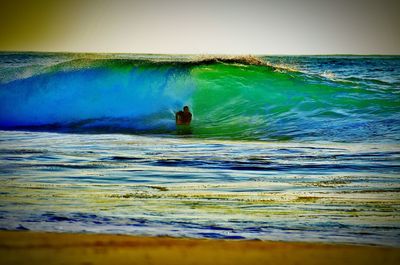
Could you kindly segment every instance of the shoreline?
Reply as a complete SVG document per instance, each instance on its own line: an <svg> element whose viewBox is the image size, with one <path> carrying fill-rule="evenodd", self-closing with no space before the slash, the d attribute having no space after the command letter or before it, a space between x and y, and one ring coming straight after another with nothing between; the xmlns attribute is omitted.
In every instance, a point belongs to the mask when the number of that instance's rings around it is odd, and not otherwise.
<svg viewBox="0 0 400 265"><path fill-rule="evenodd" d="M184 238L156 237L149 237L125 235L99 234L82 234L26 231L0 231L0 264L7 264L108 264L233 264L400 264L400 248L373 246L316 243L232 240L196 239Z"/></svg>

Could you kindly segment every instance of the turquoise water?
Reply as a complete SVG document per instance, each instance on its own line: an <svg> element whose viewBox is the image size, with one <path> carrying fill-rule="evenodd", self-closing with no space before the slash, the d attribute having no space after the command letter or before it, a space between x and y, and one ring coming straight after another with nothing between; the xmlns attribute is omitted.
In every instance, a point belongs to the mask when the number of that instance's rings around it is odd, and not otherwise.
<svg viewBox="0 0 400 265"><path fill-rule="evenodd" d="M0 228L10 230L59 231L176 236L180 237L330 242L400 246L400 186L399 113L400 57L377 56L373 57L347 56L203 58L194 56L11 53L0 53ZM181 134L175 129L174 112L188 104L194 116L190 134Z"/></svg>
<svg viewBox="0 0 400 265"><path fill-rule="evenodd" d="M190 105L195 117L192 126L194 136L201 138L264 140L283 140L370 141L384 140L398 142L400 129L399 114L400 99L399 95L400 57L270 57L258 58L248 57L232 59L176 57L171 56L150 58L116 55L73 55L11 54L3 53L0 65L0 129L21 129L72 132L166 134L175 134L174 113L185 105Z"/></svg>

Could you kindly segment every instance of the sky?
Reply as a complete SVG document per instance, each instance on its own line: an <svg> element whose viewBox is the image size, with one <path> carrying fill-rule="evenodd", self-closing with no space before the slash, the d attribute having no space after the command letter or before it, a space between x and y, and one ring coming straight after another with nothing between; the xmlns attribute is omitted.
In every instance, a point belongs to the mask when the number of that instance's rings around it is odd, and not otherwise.
<svg viewBox="0 0 400 265"><path fill-rule="evenodd" d="M203 0L199 1L183 0L79 0L8 0L0 2L0 51L98 52L115 53L200 54L384 54L400 54L400 1L396 0L232 0Z"/></svg>

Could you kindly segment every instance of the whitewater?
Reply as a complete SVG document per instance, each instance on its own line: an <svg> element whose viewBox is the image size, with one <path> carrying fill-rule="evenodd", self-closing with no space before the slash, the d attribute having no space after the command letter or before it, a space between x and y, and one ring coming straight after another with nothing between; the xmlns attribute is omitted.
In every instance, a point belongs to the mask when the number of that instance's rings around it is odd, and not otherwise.
<svg viewBox="0 0 400 265"><path fill-rule="evenodd" d="M46 53L23 53L1 52L0 60L0 230L21 230L131 234L155 236L164 235L179 237L326 242L400 246L400 95L400 56L222 56ZM189 134L182 134L176 129L174 114L186 104L194 114Z"/></svg>

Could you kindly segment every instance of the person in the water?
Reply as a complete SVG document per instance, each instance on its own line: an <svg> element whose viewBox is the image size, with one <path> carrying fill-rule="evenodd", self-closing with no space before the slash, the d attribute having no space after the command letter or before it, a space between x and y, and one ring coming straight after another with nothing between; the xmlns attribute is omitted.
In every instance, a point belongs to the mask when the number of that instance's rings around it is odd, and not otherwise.
<svg viewBox="0 0 400 265"><path fill-rule="evenodd" d="M176 124L179 125L190 125L190 123L192 119L192 115L189 110L189 108L188 106L184 106L183 109L183 111L178 111L176 114Z"/></svg>

